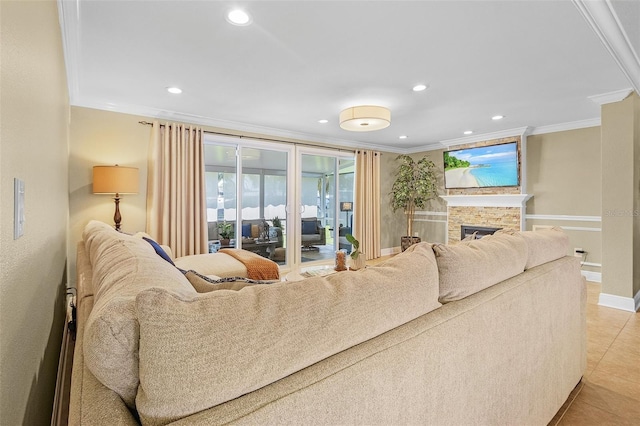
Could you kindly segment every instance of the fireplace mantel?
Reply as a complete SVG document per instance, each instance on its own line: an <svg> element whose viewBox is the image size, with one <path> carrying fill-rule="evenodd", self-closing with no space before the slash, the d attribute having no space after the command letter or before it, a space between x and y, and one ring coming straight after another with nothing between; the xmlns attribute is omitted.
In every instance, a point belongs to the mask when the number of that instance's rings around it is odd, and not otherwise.
<svg viewBox="0 0 640 426"><path fill-rule="evenodd" d="M527 194L496 194L494 195L459 195L439 196L447 203L448 207L464 207L468 206L481 207L513 207L524 208L526 201L533 197L533 195Z"/></svg>

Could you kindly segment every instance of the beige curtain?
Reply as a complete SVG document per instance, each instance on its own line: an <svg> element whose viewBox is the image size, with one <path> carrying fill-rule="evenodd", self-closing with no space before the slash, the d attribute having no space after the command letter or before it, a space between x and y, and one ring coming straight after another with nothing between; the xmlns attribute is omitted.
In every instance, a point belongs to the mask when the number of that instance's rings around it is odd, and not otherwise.
<svg viewBox="0 0 640 426"><path fill-rule="evenodd" d="M375 151L359 150L356 153L356 168L354 214L355 218L354 229L354 237L360 241L360 249L365 255L367 259L374 259L381 256L380 239L380 201L381 197L380 190L380 153Z"/></svg>
<svg viewBox="0 0 640 426"><path fill-rule="evenodd" d="M179 124L169 124L161 125L155 120L152 129L148 170L147 207L147 233L154 237L160 243L170 246L175 257L208 252L208 244L204 174L204 160L203 133L201 129Z"/></svg>

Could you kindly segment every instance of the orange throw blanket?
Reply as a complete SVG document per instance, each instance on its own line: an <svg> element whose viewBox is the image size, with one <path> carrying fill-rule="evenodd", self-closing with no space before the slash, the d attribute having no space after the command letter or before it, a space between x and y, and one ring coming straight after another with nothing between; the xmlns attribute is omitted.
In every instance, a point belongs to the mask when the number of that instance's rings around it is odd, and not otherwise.
<svg viewBox="0 0 640 426"><path fill-rule="evenodd" d="M222 249L218 252L224 253L233 257L242 263L243 263L247 270L248 279L261 280L276 280L280 278L278 264L255 253L241 249Z"/></svg>

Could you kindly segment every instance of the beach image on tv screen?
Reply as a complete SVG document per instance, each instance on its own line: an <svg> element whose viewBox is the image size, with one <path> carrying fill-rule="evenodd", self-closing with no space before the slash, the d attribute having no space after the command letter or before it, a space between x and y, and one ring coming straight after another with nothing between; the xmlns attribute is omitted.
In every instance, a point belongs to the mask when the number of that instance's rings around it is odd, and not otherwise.
<svg viewBox="0 0 640 426"><path fill-rule="evenodd" d="M444 152L445 180L445 188L462 188L508 186L518 186L518 162L517 143L511 143L457 150Z"/></svg>

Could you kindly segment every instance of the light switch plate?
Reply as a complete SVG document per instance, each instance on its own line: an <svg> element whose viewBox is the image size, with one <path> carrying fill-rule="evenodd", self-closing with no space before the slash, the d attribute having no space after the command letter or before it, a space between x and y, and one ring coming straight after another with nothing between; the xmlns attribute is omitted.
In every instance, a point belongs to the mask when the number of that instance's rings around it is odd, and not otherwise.
<svg viewBox="0 0 640 426"><path fill-rule="evenodd" d="M25 185L24 181L20 179L14 178L14 240L20 238L24 233L25 211Z"/></svg>

